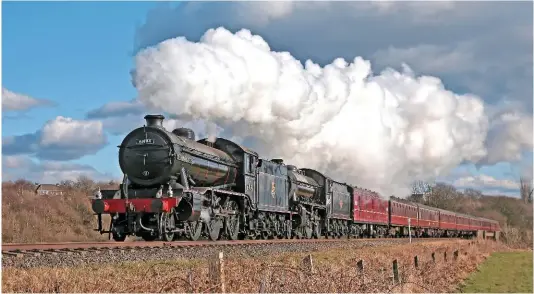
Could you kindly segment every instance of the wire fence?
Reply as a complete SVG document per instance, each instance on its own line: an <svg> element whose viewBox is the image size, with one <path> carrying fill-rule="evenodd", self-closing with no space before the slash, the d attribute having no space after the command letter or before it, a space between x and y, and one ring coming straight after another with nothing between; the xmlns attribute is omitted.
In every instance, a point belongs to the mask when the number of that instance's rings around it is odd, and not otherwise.
<svg viewBox="0 0 534 294"><path fill-rule="evenodd" d="M173 286L162 286L161 291L179 288L189 292L247 292L270 293L297 292L301 293L334 292L380 292L384 293L401 292L439 292L443 289L451 286L459 268L476 265L473 259L480 253L475 242L469 242L455 248L448 247L434 250L424 254L420 253L407 258L406 253L396 258L373 257L367 261L363 258L349 260L349 266L327 266L324 261L319 267L315 261L314 254L307 254L298 265L292 265L277 263L264 263L253 268L248 264L239 265L237 261L232 261L231 269L227 271L225 258L223 252L210 259L207 268L200 272L188 271L186 278L180 278L172 281Z"/></svg>

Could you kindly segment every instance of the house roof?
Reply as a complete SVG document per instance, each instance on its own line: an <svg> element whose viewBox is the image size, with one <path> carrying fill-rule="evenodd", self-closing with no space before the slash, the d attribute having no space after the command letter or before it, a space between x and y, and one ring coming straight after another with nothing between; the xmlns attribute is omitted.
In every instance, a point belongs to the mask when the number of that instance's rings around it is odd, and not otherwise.
<svg viewBox="0 0 534 294"><path fill-rule="evenodd" d="M56 191L60 191L64 189L60 186L53 184L39 184L36 189L36 191L39 190L45 190Z"/></svg>
<svg viewBox="0 0 534 294"><path fill-rule="evenodd" d="M120 186L119 184L113 185L109 185L105 184L107 185L99 185L100 190L118 190Z"/></svg>

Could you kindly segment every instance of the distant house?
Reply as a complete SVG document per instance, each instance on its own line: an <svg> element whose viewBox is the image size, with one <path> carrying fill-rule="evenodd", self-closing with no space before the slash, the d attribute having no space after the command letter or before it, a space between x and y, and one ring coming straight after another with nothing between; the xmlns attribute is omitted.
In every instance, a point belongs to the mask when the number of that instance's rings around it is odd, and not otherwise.
<svg viewBox="0 0 534 294"><path fill-rule="evenodd" d="M100 190L118 190L120 188L119 184L107 184L103 185L99 185Z"/></svg>
<svg viewBox="0 0 534 294"><path fill-rule="evenodd" d="M52 184L39 184L34 192L38 195L43 195L51 196L64 195L65 191L64 190L61 186Z"/></svg>

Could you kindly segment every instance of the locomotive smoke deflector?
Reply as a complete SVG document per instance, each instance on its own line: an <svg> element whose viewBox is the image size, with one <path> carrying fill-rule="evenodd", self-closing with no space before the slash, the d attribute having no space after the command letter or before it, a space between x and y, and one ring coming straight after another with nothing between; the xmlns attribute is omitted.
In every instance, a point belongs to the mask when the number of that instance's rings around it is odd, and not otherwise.
<svg viewBox="0 0 534 294"><path fill-rule="evenodd" d="M162 123L165 118L163 115L159 114L157 115L146 115L144 118L146 122L146 126L157 127L163 128Z"/></svg>

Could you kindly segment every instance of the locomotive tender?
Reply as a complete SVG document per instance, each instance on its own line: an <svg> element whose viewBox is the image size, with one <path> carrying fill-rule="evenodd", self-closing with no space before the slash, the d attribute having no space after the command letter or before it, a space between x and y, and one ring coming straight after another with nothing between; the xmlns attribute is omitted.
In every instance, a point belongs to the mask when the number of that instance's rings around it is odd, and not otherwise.
<svg viewBox="0 0 534 294"><path fill-rule="evenodd" d="M111 234L116 241L124 241L128 235L139 236L148 241L159 239L169 241L184 237L190 240L197 240L203 235L214 241L223 237L232 240L248 238L280 238L359 237L407 236L409 226L413 236L474 236L478 230L493 232L499 231L498 224L494 221L460 215L442 222L440 216L458 215L453 212L447 212L397 199L383 200L375 192L338 182L315 170L287 165L280 159L265 160L259 157L257 153L229 140L221 138L196 140L194 132L190 129L178 128L170 132L163 127L164 115L145 115L146 125L135 129L126 136L119 147L119 162L124 178L118 190L98 190L92 202L92 207L98 218L98 232ZM105 231L102 226L102 213L111 215L110 227Z"/></svg>

